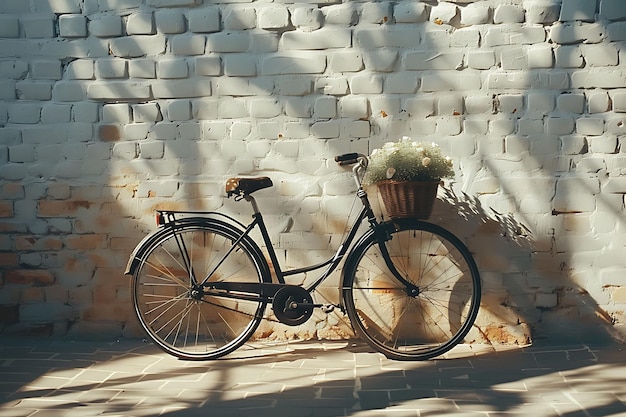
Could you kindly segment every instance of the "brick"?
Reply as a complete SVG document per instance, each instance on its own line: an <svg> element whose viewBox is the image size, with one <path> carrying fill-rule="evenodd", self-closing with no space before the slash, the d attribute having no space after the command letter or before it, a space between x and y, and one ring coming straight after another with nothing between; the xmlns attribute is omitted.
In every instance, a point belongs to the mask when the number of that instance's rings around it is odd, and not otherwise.
<svg viewBox="0 0 626 417"><path fill-rule="evenodd" d="M491 10L489 6L473 3L461 9L461 23L465 25L473 25L484 24L489 22L490 12Z"/></svg>
<svg viewBox="0 0 626 417"><path fill-rule="evenodd" d="M501 52L501 61L502 69L506 71L517 70L525 70L529 68L528 61L528 57L525 49L521 47L514 47L510 48L507 48Z"/></svg>
<svg viewBox="0 0 626 417"><path fill-rule="evenodd" d="M512 25L503 25L501 26L494 26L489 28L484 36L485 46L491 47L495 46L535 44L545 41L546 35L545 29L539 25L528 25L524 26Z"/></svg>
<svg viewBox="0 0 626 417"><path fill-rule="evenodd" d="M449 24L456 16L458 12L458 7L452 3L446 2L442 2L431 8L430 21L439 24Z"/></svg>
<svg viewBox="0 0 626 417"><path fill-rule="evenodd" d="M419 78L416 74L412 73L401 73L392 74L388 75L384 80L384 92L391 94L411 94L417 91L419 84Z"/></svg>
<svg viewBox="0 0 626 417"><path fill-rule="evenodd" d="M95 63L95 72L97 78L111 79L120 78L127 78L127 61L123 59L115 58L109 58L107 59L98 59Z"/></svg>
<svg viewBox="0 0 626 417"><path fill-rule="evenodd" d="M52 84L47 82L35 82L27 80L23 81L18 81L15 86L17 97L22 100L43 101L47 101L51 99L52 95Z"/></svg>
<svg viewBox="0 0 626 417"><path fill-rule="evenodd" d="M256 62L256 58L248 55L233 55L225 57L224 66L224 74L228 76L237 76L241 77L250 76L255 76L257 73Z"/></svg>
<svg viewBox="0 0 626 417"><path fill-rule="evenodd" d="M81 59L70 62L68 65L65 72L69 79L92 79L94 75L94 61L90 59Z"/></svg>
<svg viewBox="0 0 626 417"><path fill-rule="evenodd" d="M306 76L300 77L302 76L289 76L281 77L276 80L275 87L274 91L281 95L288 96L305 96L311 94L313 90L313 85L310 79Z"/></svg>
<svg viewBox="0 0 626 417"><path fill-rule="evenodd" d="M554 71L549 72L540 72L535 74L531 80L531 87L534 89L544 89L565 90L571 87L570 83L569 74L566 72Z"/></svg>
<svg viewBox="0 0 626 417"><path fill-rule="evenodd" d="M190 56L197 55L203 55L205 51L205 36L201 35L180 35L172 38L170 42L171 44L171 49L174 55Z"/></svg>
<svg viewBox="0 0 626 417"><path fill-rule="evenodd" d="M32 9L33 12L40 12L61 14L66 13L80 13L81 11L80 4L81 6L81 0L49 0L45 1L33 2Z"/></svg>
<svg viewBox="0 0 626 417"><path fill-rule="evenodd" d="M613 20L623 20L626 16L626 12L621 1L617 0L601 0L599 10L599 16L604 19Z"/></svg>
<svg viewBox="0 0 626 417"><path fill-rule="evenodd" d="M90 99L97 100L146 100L152 97L150 91L150 87L146 84L138 82L110 81L97 81L87 86L87 95ZM159 86L159 91L163 91L163 87ZM158 98L163 98L159 96Z"/></svg>
<svg viewBox="0 0 626 417"><path fill-rule="evenodd" d="M184 17L182 13L176 10L158 10L154 15L156 28L158 33L169 34L177 34L185 32L185 22Z"/></svg>
<svg viewBox="0 0 626 417"><path fill-rule="evenodd" d="M329 121L323 121L315 122L311 127L311 132L313 136L322 139L338 138L340 131L339 127L340 127L339 121L335 120Z"/></svg>
<svg viewBox="0 0 626 417"><path fill-rule="evenodd" d="M158 78L163 79L176 79L187 78L189 74L189 69L186 60L181 58L166 58L158 61L157 65L157 69L156 73Z"/></svg>
<svg viewBox="0 0 626 417"><path fill-rule="evenodd" d="M588 89L595 88L626 88L626 76L624 71L615 69L607 69L593 68L573 72L571 76L571 88L584 88Z"/></svg>
<svg viewBox="0 0 626 417"><path fill-rule="evenodd" d="M595 134L595 137L587 138L589 144L589 148L591 152L596 153L613 154L617 152L619 148L618 140L617 136L611 135L604 135L600 136L601 134ZM578 132L581 134L586 134L581 131ZM584 118L579 120L585 120ZM593 133L588 134L592 135Z"/></svg>
<svg viewBox="0 0 626 417"><path fill-rule="evenodd" d="M567 135L573 133L575 126L575 122L573 118L565 117L558 118L556 117L550 117L545 119L546 132L550 134L561 135Z"/></svg>
<svg viewBox="0 0 626 417"><path fill-rule="evenodd" d="M556 64L557 67L566 68L579 68L583 66L584 62L581 49L578 45L571 46L569 45L561 45L554 49Z"/></svg>
<svg viewBox="0 0 626 417"><path fill-rule="evenodd" d="M353 94L378 94L382 93L383 89L383 79L381 76L373 75L355 75L349 82L350 89Z"/></svg>
<svg viewBox="0 0 626 417"><path fill-rule="evenodd" d="M453 48L478 48L480 41L480 31L474 28L469 27L467 28L460 28L454 31L450 39L450 46Z"/></svg>
<svg viewBox="0 0 626 417"><path fill-rule="evenodd" d="M361 16L360 20L365 23L380 24L386 23L391 20L392 15L391 4L386 2L380 3L363 3L361 11Z"/></svg>
<svg viewBox="0 0 626 417"><path fill-rule="evenodd" d="M103 38L108 37L114 37L122 35L122 21L120 16L114 15L107 15L92 19L89 23L89 32L94 36Z"/></svg>
<svg viewBox="0 0 626 417"><path fill-rule="evenodd" d="M249 7L251 8L235 9L226 10L222 20L224 24L224 28L228 30L239 30L252 29L256 27L257 16L255 8Z"/></svg>
<svg viewBox="0 0 626 417"><path fill-rule="evenodd" d="M195 61L195 70L197 75L209 76L216 75L221 75L222 62L220 57L198 57Z"/></svg>
<svg viewBox="0 0 626 417"><path fill-rule="evenodd" d="M269 6L257 10L258 27L268 30L284 28L288 26L290 22L289 17L289 12L287 8L283 7Z"/></svg>
<svg viewBox="0 0 626 417"><path fill-rule="evenodd" d="M208 52L212 52L216 53L223 52L247 52L250 48L252 35L244 31L223 31L221 32L207 35L206 50Z"/></svg>
<svg viewBox="0 0 626 417"><path fill-rule="evenodd" d="M128 70L130 78L136 78L151 79L156 78L156 62L152 59L134 59L129 61L129 66Z"/></svg>
<svg viewBox="0 0 626 417"><path fill-rule="evenodd" d="M132 9L139 8L142 4L142 0L99 0L98 3L99 9L103 11L111 10L128 9Z"/></svg>
<svg viewBox="0 0 626 417"><path fill-rule="evenodd" d="M291 55L275 56L264 59L261 63L262 73L265 75L292 74L305 74L309 73L314 74L322 74L326 68L326 56L322 54L307 53L300 55Z"/></svg>
<svg viewBox="0 0 626 417"><path fill-rule="evenodd" d="M293 25L297 28L303 31L307 32L314 31L321 28L324 24L324 18L323 14L321 10L314 8L304 7L300 7L294 9L291 14L291 20Z"/></svg>
<svg viewBox="0 0 626 417"><path fill-rule="evenodd" d="M372 51L365 55L365 65L370 71L379 72L390 72L394 70L399 59L399 55L397 51L379 50L381 51Z"/></svg>
<svg viewBox="0 0 626 417"><path fill-rule="evenodd" d="M4 277L5 283L16 284L34 284L42 286L46 286L54 284L56 281L54 276L49 270L35 270L22 269L18 270L10 270L5 272Z"/></svg>
<svg viewBox="0 0 626 417"><path fill-rule="evenodd" d="M551 27L550 34L552 41L558 44L591 43L598 43L602 41L606 35L605 33L605 29L600 23L595 23L573 22L575 23L558 24Z"/></svg>
<svg viewBox="0 0 626 417"><path fill-rule="evenodd" d="M19 38L19 20L16 16L6 15L0 15L0 38Z"/></svg>
<svg viewBox="0 0 626 417"><path fill-rule="evenodd" d="M316 118L321 119L331 119L336 117L337 113L337 99L334 97L320 97L315 100L313 107L313 113Z"/></svg>
<svg viewBox="0 0 626 417"><path fill-rule="evenodd" d="M419 52L408 52L405 59L405 65L407 70L433 70L460 69L463 65L465 53L461 51L457 52L421 51Z"/></svg>
<svg viewBox="0 0 626 417"><path fill-rule="evenodd" d="M387 47L398 48L413 48L419 43L421 38L420 29L412 26L404 27L404 25L398 25L397 27L389 26L384 27L384 32L385 36L381 36L381 29L356 29L354 35L358 45L367 50Z"/></svg>
<svg viewBox="0 0 626 417"><path fill-rule="evenodd" d="M266 96L272 94L274 84L272 79L255 80L243 79L232 77L234 78L222 78L216 83L215 90L219 96L251 96L255 95L260 96ZM207 89L210 85L209 81L206 81Z"/></svg>
<svg viewBox="0 0 626 417"><path fill-rule="evenodd" d="M465 99L465 107L466 113L471 114L476 114L491 113L494 109L494 101L492 97L488 95L468 95Z"/></svg>
<svg viewBox="0 0 626 417"><path fill-rule="evenodd" d="M26 38L53 38L55 35L55 19L54 15L40 14L36 14L21 18L21 22Z"/></svg>
<svg viewBox="0 0 626 417"><path fill-rule="evenodd" d="M201 3L201 0L147 0L146 4L150 6L157 7L176 7L195 6Z"/></svg>
<svg viewBox="0 0 626 417"><path fill-rule="evenodd" d="M126 33L129 35L152 35L156 33L156 29L152 13L146 12L139 12L137 13L133 13L128 16L126 24Z"/></svg>
<svg viewBox="0 0 626 417"><path fill-rule="evenodd" d="M335 52L329 55L329 68L334 72L356 72L362 70L364 67L363 54L359 51L342 51L338 52Z"/></svg>
<svg viewBox="0 0 626 417"><path fill-rule="evenodd" d="M487 76L487 86L491 89L528 89L531 85L531 81L528 73L524 72L510 72L506 73L492 73Z"/></svg>
<svg viewBox="0 0 626 417"><path fill-rule="evenodd" d="M572 21L576 20L581 21L595 21L596 3L583 0L563 0L559 18L560 21Z"/></svg>
<svg viewBox="0 0 626 417"><path fill-rule="evenodd" d="M501 112L514 114L513 113L521 112L523 109L523 104L524 100L522 95L512 94L502 94L497 97L498 103L497 109Z"/></svg>
<svg viewBox="0 0 626 417"><path fill-rule="evenodd" d="M528 60L528 65L530 69L539 68L552 68L554 59L553 58L553 54L551 45L545 44L541 44L539 45L530 45L527 50Z"/></svg>
<svg viewBox="0 0 626 417"><path fill-rule="evenodd" d="M588 92L586 94L588 103L587 104L588 112L592 114L597 113L603 113L608 111L611 106L611 102L609 96L606 92ZM615 111L622 111L626 112L626 95L621 99L616 99L614 95L613 100L613 106ZM622 103L624 107L620 106L623 110L617 110L616 101Z"/></svg>
<svg viewBox="0 0 626 417"><path fill-rule="evenodd" d="M602 44L598 45L581 45L580 47L584 58L587 65L591 67L597 67L616 66L618 63L618 51L617 47L611 44Z"/></svg>
<svg viewBox="0 0 626 417"><path fill-rule="evenodd" d="M62 79L61 66L61 62L58 60L34 60L32 63L31 75L33 79L59 80Z"/></svg>
<svg viewBox="0 0 626 417"><path fill-rule="evenodd" d="M175 80L169 80L157 81L152 84L152 91L155 98L179 98L200 97L211 96L211 82L208 80L189 78L191 79Z"/></svg>
<svg viewBox="0 0 626 417"><path fill-rule="evenodd" d="M555 22L559 19L561 5L555 1L537 1L535 2L529 2L525 4L526 10L526 21L530 23L534 23L547 24Z"/></svg>
<svg viewBox="0 0 626 417"><path fill-rule="evenodd" d="M145 35L135 35L131 37L124 37L112 39L110 43L110 47L111 53L115 56L125 58L137 58L149 55L159 55L164 53L166 48L166 42L165 37L158 35L159 36ZM129 64L129 67L132 63L132 60Z"/></svg>
<svg viewBox="0 0 626 417"><path fill-rule="evenodd" d="M330 5L324 8L325 18L326 24L335 24L347 26L354 26L358 21L358 14L357 9L348 4L340 4L336 5Z"/></svg>
<svg viewBox="0 0 626 417"><path fill-rule="evenodd" d="M463 97L459 95L453 94L449 94L445 95L441 95L438 100L437 107L437 111L439 115L459 115L464 112L464 108Z"/></svg>
<svg viewBox="0 0 626 417"><path fill-rule="evenodd" d="M562 94L557 97L557 109L563 112L568 113L582 114L584 111L585 102L585 98L584 94L578 93L573 93L569 94Z"/></svg>
<svg viewBox="0 0 626 417"><path fill-rule="evenodd" d="M102 121L106 123L118 123L123 124L130 123L130 108L128 104L124 103L120 103L116 104L108 104L102 107Z"/></svg>
<svg viewBox="0 0 626 417"><path fill-rule="evenodd" d="M308 33L306 32L287 32L283 34L282 39L284 49L305 50L309 49L313 50L339 48L345 48L351 46L351 39L352 41L351 31L344 29L324 29Z"/></svg>
<svg viewBox="0 0 626 417"><path fill-rule="evenodd" d="M615 42L618 41L626 41L626 22L615 22L607 25L608 40Z"/></svg>
<svg viewBox="0 0 626 417"><path fill-rule="evenodd" d="M524 22L525 18L525 11L522 7L515 5L511 5L503 4L496 7L493 15L494 23L498 24L507 23L520 23Z"/></svg>
<svg viewBox="0 0 626 417"><path fill-rule="evenodd" d="M481 79L479 74L459 74L458 72L446 71L441 71L436 75L425 75L422 79L422 90L427 92L446 91L454 91L477 90L481 88Z"/></svg>
<svg viewBox="0 0 626 417"><path fill-rule="evenodd" d="M189 28L191 32L198 33L208 33L220 31L220 15L219 8L215 7L208 7L206 8L193 10L193 11L189 16Z"/></svg>
<svg viewBox="0 0 626 417"><path fill-rule="evenodd" d="M83 38L87 36L87 21L86 17L78 14L74 15L63 15L59 16L58 22L59 26L59 36L67 38Z"/></svg>
<svg viewBox="0 0 626 417"><path fill-rule="evenodd" d="M395 5L393 12L394 18L396 23L421 23L427 21L429 12L426 4L421 2L403 2Z"/></svg>
<svg viewBox="0 0 626 417"><path fill-rule="evenodd" d="M597 136L604 134L604 120L600 118L580 118L576 120L576 132L583 135Z"/></svg>
<svg viewBox="0 0 626 417"><path fill-rule="evenodd" d="M469 68L476 69L487 69L492 68L496 63L496 59L494 51L469 51L467 58L467 64Z"/></svg>
<svg viewBox="0 0 626 417"><path fill-rule="evenodd" d="M368 102L367 98L363 97L347 97L340 100L339 104L340 114L341 117L346 117L356 119L365 118L369 116L369 111Z"/></svg>

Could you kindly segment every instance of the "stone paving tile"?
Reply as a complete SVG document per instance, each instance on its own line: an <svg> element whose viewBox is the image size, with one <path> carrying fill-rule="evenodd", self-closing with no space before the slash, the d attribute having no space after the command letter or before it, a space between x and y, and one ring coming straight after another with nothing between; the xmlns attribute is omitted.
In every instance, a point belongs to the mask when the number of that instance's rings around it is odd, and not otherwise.
<svg viewBox="0 0 626 417"><path fill-rule="evenodd" d="M108 416L141 417L145 416L186 417L214 415L227 417L372 416L474 416L491 417L524 415L541 416L626 416L626 385L623 377L626 373L623 346L593 347L584 346L505 348L462 346L446 357L423 362L394 362L358 343L292 343L267 349L251 348L219 361L197 362L180 361L141 341L124 341L117 343L50 341L45 343L20 340L7 342L0 341L0 417Z"/></svg>

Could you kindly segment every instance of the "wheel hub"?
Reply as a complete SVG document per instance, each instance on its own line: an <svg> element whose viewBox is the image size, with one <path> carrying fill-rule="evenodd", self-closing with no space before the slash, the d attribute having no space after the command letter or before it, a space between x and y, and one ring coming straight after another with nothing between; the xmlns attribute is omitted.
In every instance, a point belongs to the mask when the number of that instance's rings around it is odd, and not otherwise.
<svg viewBox="0 0 626 417"><path fill-rule="evenodd" d="M300 325L305 322L311 317L313 310L313 301L310 293L301 287L295 286L286 286L277 291L272 302L272 307L275 315L280 322L292 326Z"/></svg>
<svg viewBox="0 0 626 417"><path fill-rule="evenodd" d="M189 293L191 297L192 298L196 300L200 300L203 298L204 294L204 292L202 288L194 287L190 289Z"/></svg>

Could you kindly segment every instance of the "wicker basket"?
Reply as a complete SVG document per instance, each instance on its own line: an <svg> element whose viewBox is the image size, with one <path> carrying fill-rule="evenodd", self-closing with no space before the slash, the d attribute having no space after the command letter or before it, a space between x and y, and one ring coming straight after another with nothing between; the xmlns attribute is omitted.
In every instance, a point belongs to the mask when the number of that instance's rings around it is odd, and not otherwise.
<svg viewBox="0 0 626 417"><path fill-rule="evenodd" d="M402 181L386 180L377 183L380 194L388 214L392 218L412 218L427 219L431 214L440 181Z"/></svg>

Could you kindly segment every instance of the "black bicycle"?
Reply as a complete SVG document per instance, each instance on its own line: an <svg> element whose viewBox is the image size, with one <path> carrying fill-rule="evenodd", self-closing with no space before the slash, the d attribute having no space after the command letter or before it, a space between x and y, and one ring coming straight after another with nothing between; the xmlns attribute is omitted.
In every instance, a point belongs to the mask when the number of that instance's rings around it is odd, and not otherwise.
<svg viewBox="0 0 626 417"><path fill-rule="evenodd" d="M479 271L469 250L455 235L440 226L421 220L406 218L378 222L361 182L369 160L364 155L352 153L338 156L335 160L342 165L353 165L352 171L362 206L360 213L333 257L319 264L283 271L253 193L272 186L272 181L266 177L229 179L226 183L227 196L250 202L253 209L252 222L244 224L225 214L211 212L157 211L158 229L144 238L134 250L128 263L126 274L132 275L131 292L135 312L143 328L152 341L169 354L188 360L206 360L219 358L232 352L249 340L263 320L274 320L292 326L300 325L310 318L315 308L330 310L338 308L347 315L355 332L373 348L389 358L399 360L423 360L441 355L462 341L472 326L479 310L481 291ZM339 291L341 296L338 305L316 304L311 294L343 262L343 269ZM321 269L321 275L307 286L287 283L288 277ZM267 258L250 233L256 229L261 233ZM357 239L359 227L366 220L370 225Z"/></svg>

